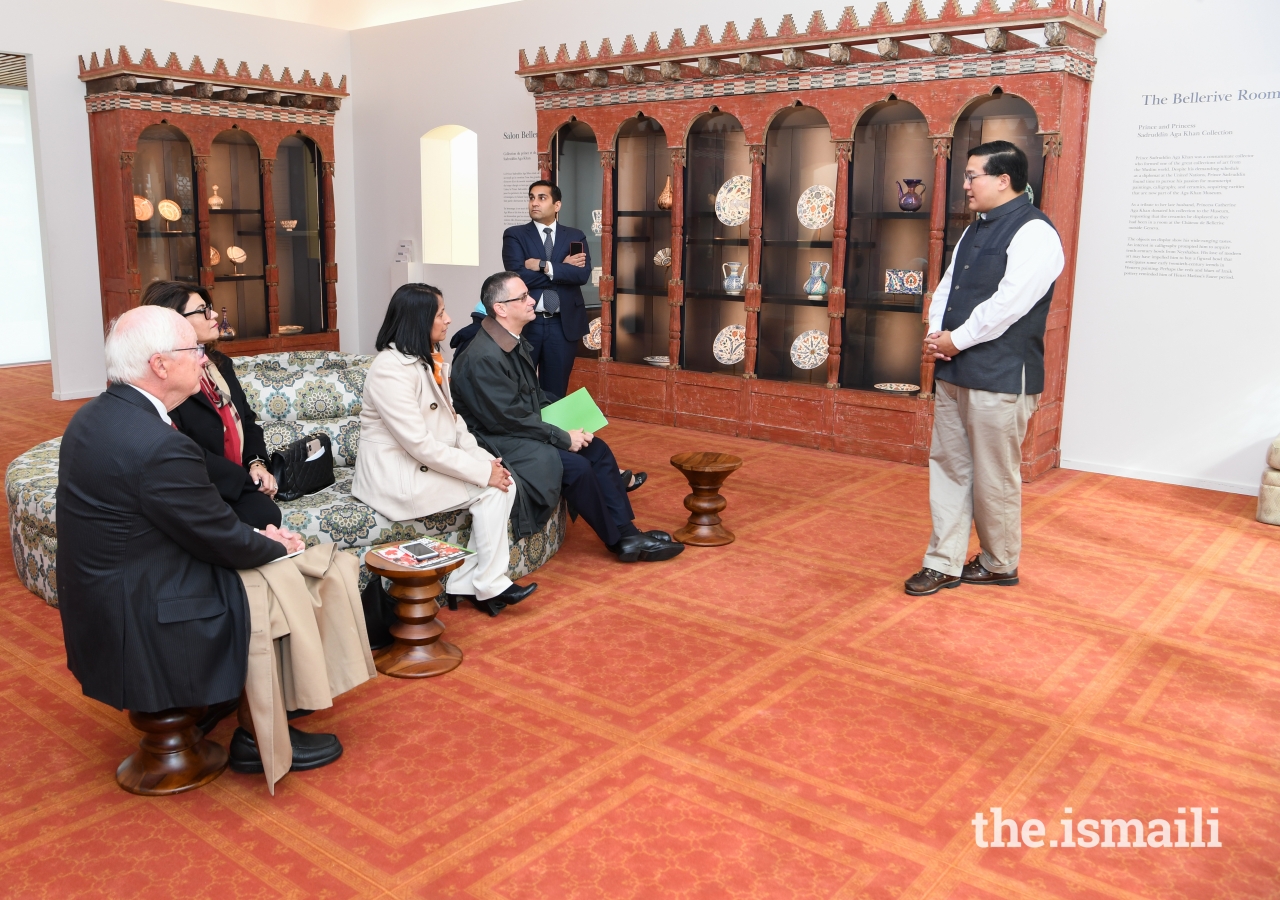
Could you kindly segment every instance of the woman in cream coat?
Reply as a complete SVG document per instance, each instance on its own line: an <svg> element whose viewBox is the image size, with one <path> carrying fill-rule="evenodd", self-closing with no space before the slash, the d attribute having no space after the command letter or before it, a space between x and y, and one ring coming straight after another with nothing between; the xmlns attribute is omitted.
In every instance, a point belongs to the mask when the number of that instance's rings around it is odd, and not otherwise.
<svg viewBox="0 0 1280 900"><path fill-rule="evenodd" d="M428 285L407 283L395 291L375 343L378 352L365 378L360 418L361 432L351 493L391 520L410 520L449 510L469 508L473 521L469 548L476 553L448 578L448 593L468 600L491 616L525 598L536 589L536 583L523 588L506 577L509 556L508 523L517 487L501 462L479 446L460 416L454 413L447 369L437 348L450 324L439 290Z"/></svg>

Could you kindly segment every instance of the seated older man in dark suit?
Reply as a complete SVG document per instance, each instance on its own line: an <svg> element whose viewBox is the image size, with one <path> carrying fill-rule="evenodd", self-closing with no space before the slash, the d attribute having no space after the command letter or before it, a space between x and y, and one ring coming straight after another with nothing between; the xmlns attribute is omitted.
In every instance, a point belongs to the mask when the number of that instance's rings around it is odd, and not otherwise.
<svg viewBox="0 0 1280 900"><path fill-rule="evenodd" d="M126 311L112 326L104 347L110 388L76 412L61 442L57 495L59 605L69 665L86 695L118 709L149 713L185 708L211 707L200 727L205 731L236 707L246 686L251 624L245 586L236 570L256 568L304 547L301 537L272 525L260 532L241 522L208 478L203 449L173 426L167 413L199 390L203 351L190 324L171 309L149 306ZM336 760L343 750L335 735L308 734L289 727L294 769L314 768ZM253 734L241 727L231 743L231 768L245 772L264 771ZM246 706L241 709L241 723L251 729Z"/></svg>
<svg viewBox="0 0 1280 900"><path fill-rule="evenodd" d="M611 552L624 562L668 560L685 548L662 531L641 532L633 523L634 514L613 454L604 441L588 432L564 430L541 420L541 408L547 405L522 329L535 317L534 302L520 277L510 271L491 275L483 284L481 299L487 313L476 336L454 360L451 382L455 408L479 443L504 462L519 486L512 521L518 536L530 535L545 523L558 504L563 490L572 511L584 518Z"/></svg>

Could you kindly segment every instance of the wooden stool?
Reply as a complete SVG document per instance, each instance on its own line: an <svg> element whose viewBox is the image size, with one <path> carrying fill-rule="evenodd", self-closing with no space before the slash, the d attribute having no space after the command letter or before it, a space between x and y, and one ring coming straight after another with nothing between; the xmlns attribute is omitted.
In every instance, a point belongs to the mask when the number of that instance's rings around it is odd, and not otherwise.
<svg viewBox="0 0 1280 900"><path fill-rule="evenodd" d="M154 713L129 711L129 719L132 725L144 733L139 750L122 762L116 771L116 780L120 787L131 793L150 796L162 796L180 793L200 787L214 780L225 770L228 760L227 750L219 744L204 739L195 725L207 707L177 708Z"/></svg>
<svg viewBox="0 0 1280 900"><path fill-rule="evenodd" d="M375 655L375 666L380 673L399 678L425 678L447 673L462 663L463 652L453 644L439 640L446 627L435 619L439 608L436 599L442 592L441 576L462 566L464 559L432 569L418 570L394 564L379 556L372 549L364 555L364 563L376 577L385 577L393 583L388 593L397 600L396 615L400 622L389 629L395 640L393 644ZM382 546L398 546L406 541Z"/></svg>
<svg viewBox="0 0 1280 900"><path fill-rule="evenodd" d="M691 513L686 525L672 535L675 540L685 544L697 546L719 546L734 542L735 535L723 527L718 513L726 508L726 500L718 493L728 476L743 464L743 460L735 455L707 452L684 452L671 457L670 463L685 475L693 492L684 498L684 505Z"/></svg>

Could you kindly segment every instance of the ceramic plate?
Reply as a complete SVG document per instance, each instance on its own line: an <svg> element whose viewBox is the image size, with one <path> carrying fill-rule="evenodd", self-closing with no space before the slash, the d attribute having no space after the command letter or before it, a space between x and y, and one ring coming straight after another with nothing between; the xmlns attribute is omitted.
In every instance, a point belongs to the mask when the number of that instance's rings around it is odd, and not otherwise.
<svg viewBox="0 0 1280 900"><path fill-rule="evenodd" d="M139 221L145 221L151 219L155 212L153 204L149 200L142 196L138 195L133 196L135 218Z"/></svg>
<svg viewBox="0 0 1280 900"><path fill-rule="evenodd" d="M229 261L236 265L242 264L247 260L247 255L245 251L237 246L231 246L226 249L226 255Z"/></svg>
<svg viewBox="0 0 1280 900"><path fill-rule="evenodd" d="M743 361L745 356L745 326L738 324L732 324L720 330L713 343L713 356L721 365L734 365Z"/></svg>
<svg viewBox="0 0 1280 900"><path fill-rule="evenodd" d="M592 350L599 350L601 347L601 321L600 317L596 317L589 323L589 330L587 334L583 335L582 340L585 347Z"/></svg>
<svg viewBox="0 0 1280 900"><path fill-rule="evenodd" d="M834 217L835 194L831 188L820 184L809 187L801 194L797 206L797 214L800 224L807 229L818 230L831 223Z"/></svg>
<svg viewBox="0 0 1280 900"><path fill-rule="evenodd" d="M749 176L739 175L730 178L722 185L716 195L714 205L717 218L724 224L731 227L741 226L748 221L750 214L751 180Z"/></svg>
<svg viewBox="0 0 1280 900"><path fill-rule="evenodd" d="M824 363L828 357L828 335L822 330L810 330L799 335L793 343L790 352L791 360L798 368L807 370L816 368Z"/></svg>
<svg viewBox="0 0 1280 900"><path fill-rule="evenodd" d="M663 248L656 253L653 259L655 264L661 267L669 267L672 263L672 256L670 248Z"/></svg>
<svg viewBox="0 0 1280 900"><path fill-rule="evenodd" d="M157 210L162 217L168 221L175 222L182 218L182 212L181 208L175 201L165 199L159 202L156 206Z"/></svg>
<svg viewBox="0 0 1280 900"><path fill-rule="evenodd" d="M670 363L668 356L644 356L644 362L650 365L658 367L668 367Z"/></svg>
<svg viewBox="0 0 1280 900"><path fill-rule="evenodd" d="M885 276L885 292L891 294L904 294L921 295L923 291L923 272L915 270L903 269L886 269Z"/></svg>
<svg viewBox="0 0 1280 900"><path fill-rule="evenodd" d="M300 333L304 330L304 326L298 325L280 325L278 328L278 333L283 334L295 334Z"/></svg>
<svg viewBox="0 0 1280 900"><path fill-rule="evenodd" d="M912 393L917 392L921 389L919 385L907 383L878 383L874 385L875 389L889 392L902 393Z"/></svg>
<svg viewBox="0 0 1280 900"><path fill-rule="evenodd" d="M210 247L209 250L209 264L211 267L219 264L221 260L221 255L216 248Z"/></svg>

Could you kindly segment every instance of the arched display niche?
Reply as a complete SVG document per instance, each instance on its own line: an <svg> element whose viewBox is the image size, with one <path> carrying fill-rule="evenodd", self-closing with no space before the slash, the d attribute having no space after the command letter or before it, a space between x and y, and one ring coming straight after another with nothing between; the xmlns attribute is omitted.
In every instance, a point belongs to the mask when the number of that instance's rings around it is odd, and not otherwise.
<svg viewBox="0 0 1280 900"><path fill-rule="evenodd" d="M132 167L135 218L137 237L137 267L142 288L155 281L170 280L182 281L195 285L199 282L200 250L197 232L194 159L191 141L179 128L168 124L155 124L145 128L139 135ZM180 216L175 221L165 216L176 213ZM177 204L176 211L168 204Z"/></svg>
<svg viewBox="0 0 1280 900"><path fill-rule="evenodd" d="M268 330L261 153L256 140L244 130L234 126L215 137L211 145L207 173L207 185L211 198L216 184L221 206L210 203L209 245L218 255L209 254L214 278L211 295L224 323L229 324L238 339L266 337Z"/></svg>
<svg viewBox="0 0 1280 900"><path fill-rule="evenodd" d="M552 180L562 191L562 204L558 219L560 223L584 232L593 278L581 287L589 322L601 315L598 275L602 262L601 236L603 232L603 218L602 201L603 177L596 135L589 125L573 117L552 135L550 146ZM600 350L579 341L576 351L578 357L594 359L599 358Z"/></svg>
<svg viewBox="0 0 1280 900"><path fill-rule="evenodd" d="M319 176L321 163L320 149L310 137L300 133L283 138L278 145L271 178L274 224L268 222L265 237L268 241L274 240L278 280L276 305L278 325L287 329L301 327L301 333L316 333L325 331L322 227L323 215Z"/></svg>
<svg viewBox="0 0 1280 900"><path fill-rule="evenodd" d="M671 203L660 202L672 178L672 163L665 130L657 120L642 113L621 123L616 140L616 173L614 184L615 227L613 256L615 281L613 356L618 362L663 364L661 360L669 355L670 318L667 281L680 276L654 260L660 250L672 251Z"/></svg>
<svg viewBox="0 0 1280 900"><path fill-rule="evenodd" d="M812 332L828 335L827 295L830 287L838 163L827 118L815 108L797 104L774 115L766 131L763 173L763 211L760 280L762 288L755 373L760 379L822 385L826 382L825 357L808 369L817 356L791 353L796 339ZM804 197L808 222L802 223L797 208ZM814 272L822 275L821 284L813 278ZM808 227L826 221L819 228ZM826 203L825 213L818 208Z"/></svg>
<svg viewBox="0 0 1280 900"><path fill-rule="evenodd" d="M749 251L749 223L739 197L725 197L729 205L723 212L733 225L727 225L717 216L716 201L721 188L733 178L751 180L751 163L743 127L737 117L716 107L692 121L686 139L684 218L685 243L681 367L692 371L741 375L745 367L742 361L724 365L714 356L714 344L722 330L735 324L745 331L747 316L744 303ZM737 279L725 283L732 272Z"/></svg>
<svg viewBox="0 0 1280 900"><path fill-rule="evenodd" d="M926 118L917 106L893 97L866 109L854 128L849 186L849 210L844 281L845 311L839 384L844 388L871 389L878 383L918 384L920 373L920 345L923 334L924 283L928 264L930 207L935 186L933 147Z"/></svg>
<svg viewBox="0 0 1280 900"><path fill-rule="evenodd" d="M994 140L1007 140L1021 148L1028 158L1028 183L1033 195L1033 201L1039 208L1043 201L1044 158L1042 148L1042 136L1038 134L1039 122L1036 112L1028 101L996 87L991 94L977 98L966 106L957 118L954 127L949 175L947 228L943 269L947 266L963 232L974 216L968 209L964 191L963 178L969 150L983 143Z"/></svg>

